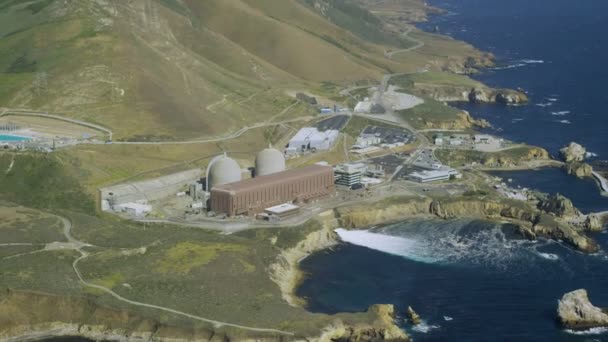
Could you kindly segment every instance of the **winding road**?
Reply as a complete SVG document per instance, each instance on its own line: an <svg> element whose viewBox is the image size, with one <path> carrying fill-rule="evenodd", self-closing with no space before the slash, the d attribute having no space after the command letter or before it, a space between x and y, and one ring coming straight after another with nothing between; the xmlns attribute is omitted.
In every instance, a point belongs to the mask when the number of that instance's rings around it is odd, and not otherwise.
<svg viewBox="0 0 608 342"><path fill-rule="evenodd" d="M414 42L415 44L414 46L404 49L403 49L387 52L386 55L389 58L393 58L393 56L397 54L404 53L416 50L425 46L424 42L417 39L409 36L409 35L414 29L414 27L409 27L406 32L402 33L402 37Z"/></svg>
<svg viewBox="0 0 608 342"><path fill-rule="evenodd" d="M120 295L113 291L109 288L86 281L78 268L78 263L92 255L83 248L96 246L80 241L73 237L71 232L73 226L71 221L67 218L54 215L63 223L63 234L67 242L55 242L46 244L44 249L37 250L32 252L15 255L3 258L3 260L17 257L28 254L57 250L73 250L78 252L82 255L72 262L72 267L80 282L83 286L96 289L105 292L120 301L135 306L150 308L174 314L195 320L211 324L216 328L223 327L230 327L248 331L266 333L271 333L290 336L294 336L294 333L276 329L252 327L233 323L220 321L191 314L170 308L131 300ZM0 247L9 246L35 246L44 244L22 243L9 243L7 244L0 244Z"/></svg>

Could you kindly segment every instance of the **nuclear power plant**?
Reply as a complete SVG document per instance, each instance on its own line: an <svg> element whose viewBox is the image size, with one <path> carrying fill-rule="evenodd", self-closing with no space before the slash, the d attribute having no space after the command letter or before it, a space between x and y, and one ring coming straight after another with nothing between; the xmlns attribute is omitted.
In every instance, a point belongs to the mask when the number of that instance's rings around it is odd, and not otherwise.
<svg viewBox="0 0 608 342"><path fill-rule="evenodd" d="M258 153L255 159L254 178L242 179L242 171L238 163L226 154L214 158L210 163L207 169L206 189L210 194L208 207L214 214L224 214L228 216L252 216L263 212L267 209L286 203L305 203L323 197L331 195L335 189L333 168L329 166L315 165L290 170L286 170L285 158L281 152L270 147Z"/></svg>

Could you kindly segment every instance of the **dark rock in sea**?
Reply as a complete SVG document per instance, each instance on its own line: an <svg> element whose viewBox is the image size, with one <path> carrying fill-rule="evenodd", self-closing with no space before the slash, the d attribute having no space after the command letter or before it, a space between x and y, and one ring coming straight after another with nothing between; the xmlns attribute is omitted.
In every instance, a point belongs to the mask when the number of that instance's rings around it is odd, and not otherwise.
<svg viewBox="0 0 608 342"><path fill-rule="evenodd" d="M581 329L585 329L597 327L604 327L608 326L608 315L604 310L593 305L590 301L586 289L580 289L565 294L558 303L558 309L557 311L559 319L562 325L567 328Z"/></svg>
<svg viewBox="0 0 608 342"><path fill-rule="evenodd" d="M542 199L538 204L538 208L548 213L553 214L558 217L563 218L573 218L581 216L582 214L573 204L571 200L562 195L558 193L558 194L549 195L546 199Z"/></svg>

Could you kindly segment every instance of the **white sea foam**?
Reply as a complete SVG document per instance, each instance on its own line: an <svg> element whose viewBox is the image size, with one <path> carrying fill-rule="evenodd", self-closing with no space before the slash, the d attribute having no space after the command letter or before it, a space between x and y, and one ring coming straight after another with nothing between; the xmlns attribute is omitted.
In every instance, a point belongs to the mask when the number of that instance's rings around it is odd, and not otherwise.
<svg viewBox="0 0 608 342"><path fill-rule="evenodd" d="M537 103L536 106L544 108L552 106L553 104L552 102L548 102L546 103Z"/></svg>
<svg viewBox="0 0 608 342"><path fill-rule="evenodd" d="M585 157L587 158L591 158L598 157L598 154L597 154L593 152L586 152Z"/></svg>
<svg viewBox="0 0 608 342"><path fill-rule="evenodd" d="M570 111L564 110L566 111L559 111L551 112L552 115L557 116L562 116L567 115L571 113L571 111Z"/></svg>
<svg viewBox="0 0 608 342"><path fill-rule="evenodd" d="M568 120L560 120L556 122L558 122L564 124L570 124L572 123Z"/></svg>
<svg viewBox="0 0 608 342"><path fill-rule="evenodd" d="M447 316L445 316L443 317L445 321L452 321L453 319L454 318Z"/></svg>
<svg viewBox="0 0 608 342"><path fill-rule="evenodd" d="M526 66L528 64L522 63L518 63L516 64L509 65L505 66L497 67L490 68L493 70L503 70L517 68Z"/></svg>
<svg viewBox="0 0 608 342"><path fill-rule="evenodd" d="M559 256L555 254L549 253L540 253L539 251L539 255L543 258L549 260L559 260Z"/></svg>
<svg viewBox="0 0 608 342"><path fill-rule="evenodd" d="M390 254L407 257L413 260L431 263L437 261L426 254L425 249L426 246L418 241L406 238L375 233L368 230L362 230L350 231L340 228L335 230L342 241L376 250Z"/></svg>
<svg viewBox="0 0 608 342"><path fill-rule="evenodd" d="M430 325L423 321L419 324L413 327L412 330L417 332L420 333L428 333L429 331L438 329L441 327L438 325Z"/></svg>
<svg viewBox="0 0 608 342"><path fill-rule="evenodd" d="M514 123L519 122L525 120L522 118L514 118L516 119L512 119L513 124Z"/></svg>
<svg viewBox="0 0 608 342"><path fill-rule="evenodd" d="M549 101L552 102L556 102L559 100L556 98L545 98Z"/></svg>
<svg viewBox="0 0 608 342"><path fill-rule="evenodd" d="M526 59L525 59L520 61L523 63L530 64L542 64L546 62L543 60Z"/></svg>
<svg viewBox="0 0 608 342"><path fill-rule="evenodd" d="M508 238L500 225L487 222L458 220L448 221L424 220L426 221L409 221L373 230L350 231L342 229L336 230L341 239L346 242L390 254L401 256L411 260L428 263L461 264L478 265L495 269L515 271L528 263L521 263L522 258L528 259L538 256L537 252L529 248L534 244L526 240Z"/></svg>
<svg viewBox="0 0 608 342"><path fill-rule="evenodd" d="M608 328L604 327L599 327L595 328L591 328L586 330L576 330L566 329L565 332L575 335L599 335L604 334L608 332Z"/></svg>

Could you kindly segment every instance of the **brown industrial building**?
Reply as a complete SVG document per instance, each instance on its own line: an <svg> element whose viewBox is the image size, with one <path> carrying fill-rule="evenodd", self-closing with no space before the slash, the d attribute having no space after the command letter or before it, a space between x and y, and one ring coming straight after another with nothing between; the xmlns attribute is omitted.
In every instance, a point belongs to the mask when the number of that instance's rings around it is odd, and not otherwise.
<svg viewBox="0 0 608 342"><path fill-rule="evenodd" d="M211 210L217 213L223 213L229 216L245 215L249 216L264 212L266 208L289 202L304 202L324 197L332 194L335 190L333 168L329 166L312 165L305 167L294 169L214 187L211 192Z"/></svg>

